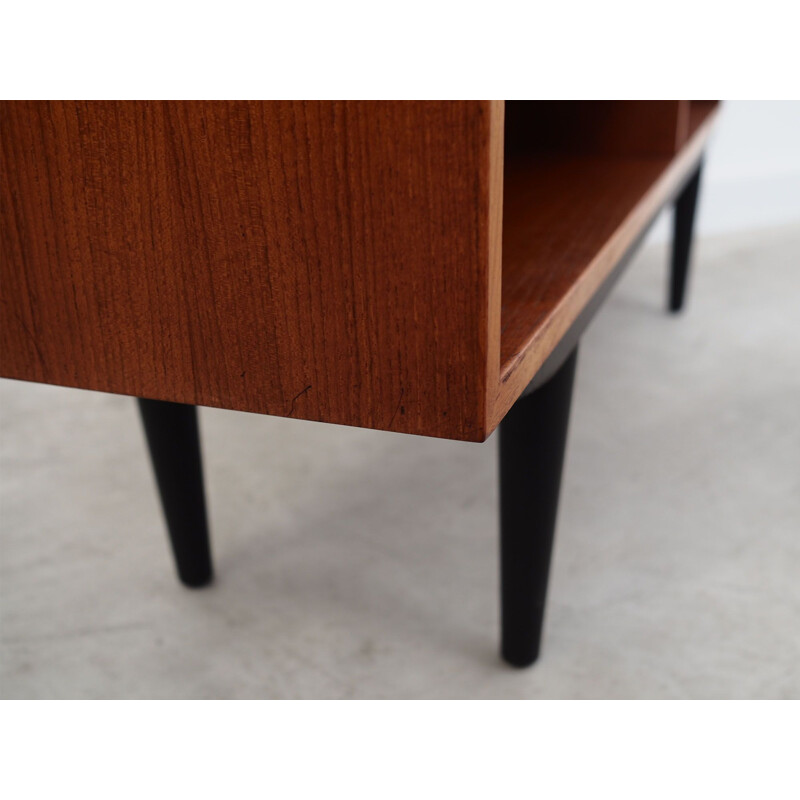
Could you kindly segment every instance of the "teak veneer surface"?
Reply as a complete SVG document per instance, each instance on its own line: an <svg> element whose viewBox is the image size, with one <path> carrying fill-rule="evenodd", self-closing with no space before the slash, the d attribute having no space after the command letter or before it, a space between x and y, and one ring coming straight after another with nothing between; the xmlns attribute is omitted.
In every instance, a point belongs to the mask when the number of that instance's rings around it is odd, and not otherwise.
<svg viewBox="0 0 800 800"><path fill-rule="evenodd" d="M675 157L568 154L550 151L537 156L519 157L506 165L504 194L502 303L500 345L500 379L492 413L493 424L497 425L621 258L675 192L701 156L714 114L713 103L693 108L691 135Z"/></svg>
<svg viewBox="0 0 800 800"><path fill-rule="evenodd" d="M510 104L507 124L503 102L4 102L0 103L0 375L145 397L480 442L493 430L622 256L689 174L701 156L714 111L711 103Z"/></svg>
<svg viewBox="0 0 800 800"><path fill-rule="evenodd" d="M691 105L689 101L508 101L506 105L506 152L508 156L533 152L555 151L598 155L635 156L672 156L686 140Z"/></svg>
<svg viewBox="0 0 800 800"><path fill-rule="evenodd" d="M489 142L492 117L502 116L502 103L483 102L3 102L0 106L2 173L0 192L2 326L0 330L0 375L172 401L462 439L484 438L486 414L486 327L489 248Z"/></svg>

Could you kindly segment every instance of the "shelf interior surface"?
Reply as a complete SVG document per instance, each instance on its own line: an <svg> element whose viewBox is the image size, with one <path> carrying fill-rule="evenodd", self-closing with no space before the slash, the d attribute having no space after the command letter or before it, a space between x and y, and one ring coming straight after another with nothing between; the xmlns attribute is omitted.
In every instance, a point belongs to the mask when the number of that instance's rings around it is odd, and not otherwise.
<svg viewBox="0 0 800 800"><path fill-rule="evenodd" d="M507 152L504 174L503 216L502 299L500 348L501 381L505 380L528 349L547 338L547 331L565 297L591 267L623 223L633 214L646 194L669 166L673 157L669 155L631 155L534 149L530 152ZM713 108L713 104L694 103L690 105L689 138L696 132ZM643 218L642 229L650 221Z"/></svg>
<svg viewBox="0 0 800 800"><path fill-rule="evenodd" d="M549 154L519 160L505 177L501 338L501 369L515 358L529 339L546 321L549 315L667 165L668 159L658 157L629 159L599 156Z"/></svg>

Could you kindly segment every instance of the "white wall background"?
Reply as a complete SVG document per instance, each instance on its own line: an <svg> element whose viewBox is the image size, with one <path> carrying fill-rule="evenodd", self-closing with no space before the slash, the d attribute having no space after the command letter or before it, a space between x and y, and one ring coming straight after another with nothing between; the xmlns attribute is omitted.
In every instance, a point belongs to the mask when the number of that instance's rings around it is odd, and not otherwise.
<svg viewBox="0 0 800 800"><path fill-rule="evenodd" d="M753 228L765 228L800 222L800 102L728 101L723 104L720 118L709 148L704 171L697 225L699 235L715 235ZM655 226L650 239L663 240L669 236L671 215L665 213Z"/></svg>

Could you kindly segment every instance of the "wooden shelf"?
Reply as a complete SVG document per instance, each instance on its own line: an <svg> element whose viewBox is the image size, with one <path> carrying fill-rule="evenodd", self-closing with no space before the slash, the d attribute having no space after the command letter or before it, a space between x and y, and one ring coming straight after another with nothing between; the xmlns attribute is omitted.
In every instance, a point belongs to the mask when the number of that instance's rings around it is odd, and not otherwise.
<svg viewBox="0 0 800 800"><path fill-rule="evenodd" d="M100 101L0 101L0 376L135 396L469 441L484 441L556 349L550 367L601 299L609 278L658 213L686 183L702 156L716 105L710 101L411 101Z"/></svg>
<svg viewBox="0 0 800 800"><path fill-rule="evenodd" d="M689 128L688 133L691 138L709 119L716 111L720 101L688 101L689 109Z"/></svg>
<svg viewBox="0 0 800 800"><path fill-rule="evenodd" d="M502 293L500 321L500 373L493 417L498 423L627 250L634 243L699 158L714 109L713 103L693 102L688 107L688 126L677 155L622 155L604 148L596 153L561 151L548 147L532 152L507 150L504 172L502 250Z"/></svg>
<svg viewBox="0 0 800 800"><path fill-rule="evenodd" d="M508 373L558 307L560 302L650 188L666 165L668 159L652 158L625 159L608 157L549 155L512 164L506 183L504 206L501 347L501 374Z"/></svg>

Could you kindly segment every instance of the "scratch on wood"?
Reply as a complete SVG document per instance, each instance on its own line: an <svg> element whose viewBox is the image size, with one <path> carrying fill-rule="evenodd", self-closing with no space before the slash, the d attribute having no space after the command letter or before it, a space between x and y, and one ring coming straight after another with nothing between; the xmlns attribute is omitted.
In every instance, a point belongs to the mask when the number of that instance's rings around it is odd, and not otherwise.
<svg viewBox="0 0 800 800"><path fill-rule="evenodd" d="M401 387L400 395L398 401L396 408L392 416L387 429L391 429L393 425L395 419L402 406L401 405L404 394L404 387Z"/></svg>
<svg viewBox="0 0 800 800"><path fill-rule="evenodd" d="M288 417L291 417L294 413L296 401L304 394L312 388L310 384L301 391L296 395L292 399L290 408L287 414Z"/></svg>
<svg viewBox="0 0 800 800"><path fill-rule="evenodd" d="M2 302L3 306L9 309L22 328L28 339L34 348L39 361L43 369L46 369L46 364L44 356L35 337L19 313L3 299Z"/></svg>

